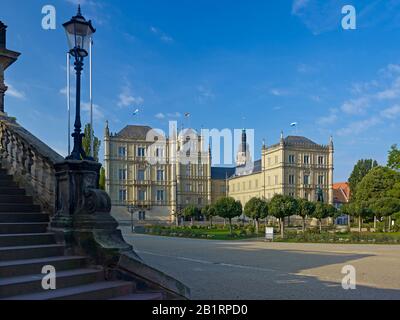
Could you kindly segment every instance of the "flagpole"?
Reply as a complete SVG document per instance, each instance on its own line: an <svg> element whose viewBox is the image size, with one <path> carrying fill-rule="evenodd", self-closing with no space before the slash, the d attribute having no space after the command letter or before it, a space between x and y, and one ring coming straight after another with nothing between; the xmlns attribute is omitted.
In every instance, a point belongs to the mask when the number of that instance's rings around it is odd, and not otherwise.
<svg viewBox="0 0 400 320"><path fill-rule="evenodd" d="M70 99L70 55L68 51L67 54L67 62L66 60L67 66L67 88L66 92L67 98L67 102L68 122L68 155L70 155L71 151L71 143L70 139L71 135L71 131L70 127L71 121Z"/></svg>
<svg viewBox="0 0 400 320"><path fill-rule="evenodd" d="M90 58L89 56L90 64L90 77L89 75L90 81L90 86L89 90L90 100L90 131L91 129L90 136L90 155L93 159L94 157L94 137L93 118L93 104L92 85L92 51L93 41L91 37L90 42L90 46L89 50Z"/></svg>

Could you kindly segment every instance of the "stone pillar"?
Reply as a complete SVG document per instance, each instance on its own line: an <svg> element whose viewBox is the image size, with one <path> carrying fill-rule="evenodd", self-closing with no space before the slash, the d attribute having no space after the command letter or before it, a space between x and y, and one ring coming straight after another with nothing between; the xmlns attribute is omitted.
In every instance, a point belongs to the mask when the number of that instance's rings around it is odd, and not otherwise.
<svg viewBox="0 0 400 320"><path fill-rule="evenodd" d="M55 164L56 178L56 212L51 224L51 230L60 235L59 239L64 239L67 249L71 250L73 254L81 254L91 256L95 263L105 265L113 263L120 251L132 251L131 246L125 243L119 230L117 221L110 215L111 207L111 200L107 193L99 189L99 173L101 166L99 163L90 161L77 161L70 160Z"/></svg>
<svg viewBox="0 0 400 320"><path fill-rule="evenodd" d="M5 113L4 103L4 99L5 93L8 89L4 81L4 73L6 69L18 59L20 53L9 50L6 47L6 32L7 26L0 21L0 116Z"/></svg>

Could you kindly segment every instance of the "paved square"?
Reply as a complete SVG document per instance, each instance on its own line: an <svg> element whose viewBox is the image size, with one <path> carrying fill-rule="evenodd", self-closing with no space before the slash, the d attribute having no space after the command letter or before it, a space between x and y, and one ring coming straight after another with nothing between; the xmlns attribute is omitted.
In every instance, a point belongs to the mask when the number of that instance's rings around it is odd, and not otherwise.
<svg viewBox="0 0 400 320"><path fill-rule="evenodd" d="M162 237L133 234L127 228L123 228L124 236L146 262L183 282L192 289L192 299L400 299L400 246L386 245L356 245L268 243L258 240L236 241L213 241ZM341 272L344 265L353 265L357 272L357 290L344 290L341 285L344 276Z"/></svg>

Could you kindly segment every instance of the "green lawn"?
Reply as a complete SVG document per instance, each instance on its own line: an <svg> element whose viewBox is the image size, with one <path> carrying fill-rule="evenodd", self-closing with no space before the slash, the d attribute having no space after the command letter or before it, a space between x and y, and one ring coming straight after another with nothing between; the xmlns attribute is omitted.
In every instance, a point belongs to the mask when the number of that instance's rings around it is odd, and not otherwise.
<svg viewBox="0 0 400 320"><path fill-rule="evenodd" d="M146 233L148 234L164 236L175 237L192 238L196 238L212 240L232 240L247 239L256 237L255 233L245 230L247 229L234 229L231 235L229 228L212 228L210 229L206 227L199 228L193 227L146 227Z"/></svg>

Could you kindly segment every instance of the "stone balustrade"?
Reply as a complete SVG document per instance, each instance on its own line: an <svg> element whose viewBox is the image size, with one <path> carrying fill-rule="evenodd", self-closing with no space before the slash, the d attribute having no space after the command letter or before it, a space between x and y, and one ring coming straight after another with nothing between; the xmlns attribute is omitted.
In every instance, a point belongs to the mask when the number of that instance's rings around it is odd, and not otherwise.
<svg viewBox="0 0 400 320"><path fill-rule="evenodd" d="M56 195L56 181L54 165L65 159L17 123L15 119L4 116L0 116L0 163L3 168L7 170L9 174L13 175L15 181L22 187L26 189L28 194L32 196L35 202L41 206L43 211L52 215L55 211Z"/></svg>

